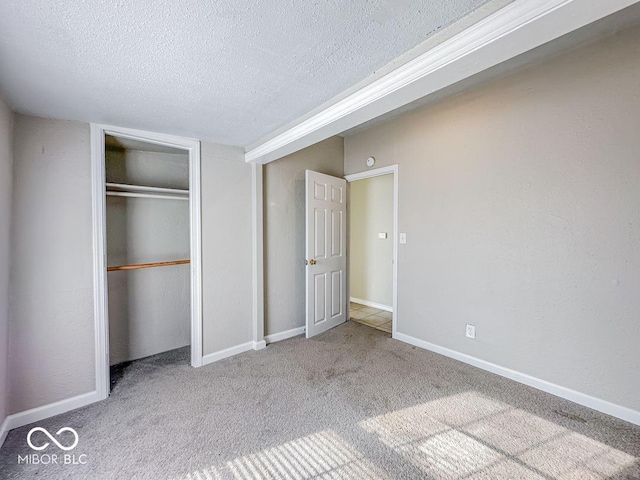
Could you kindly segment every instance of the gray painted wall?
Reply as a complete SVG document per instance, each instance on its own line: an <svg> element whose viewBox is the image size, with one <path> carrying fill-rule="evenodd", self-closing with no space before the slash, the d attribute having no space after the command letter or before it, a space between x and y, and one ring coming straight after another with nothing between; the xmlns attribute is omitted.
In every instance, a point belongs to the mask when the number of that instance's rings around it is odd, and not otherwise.
<svg viewBox="0 0 640 480"><path fill-rule="evenodd" d="M399 245L398 290L399 332L640 411L640 350L637 345L640 278L640 189L640 136L637 129L640 124L640 28L634 28L533 66L501 80L429 108L418 110L345 139L345 169L347 173L361 172L364 158L374 154L380 166L399 163L399 232L407 232L407 245ZM464 338L466 322L477 326L477 339Z"/></svg>
<svg viewBox="0 0 640 480"><path fill-rule="evenodd" d="M14 181L11 268L9 351L10 413L15 413L95 390L93 295L92 234L89 128L87 124L16 115L14 130Z"/></svg>
<svg viewBox="0 0 640 480"><path fill-rule="evenodd" d="M242 148L224 146L202 142L202 185L203 307L204 324L203 353L208 354L251 341L252 337L252 228L251 219L252 206L251 165L244 162L244 152Z"/></svg>
<svg viewBox="0 0 640 480"><path fill-rule="evenodd" d="M311 170L339 177L343 176L344 161L343 138L333 137L324 141L276 161L268 164L264 167L264 236L265 308L265 335L273 334L304 326L305 320L305 224L305 170Z"/></svg>
<svg viewBox="0 0 640 480"><path fill-rule="evenodd" d="M179 266L108 272L110 364L116 364L190 345L190 265ZM159 199L114 197L107 196L107 265L121 265L186 259L190 258L190 228L189 205L188 201ZM106 174L108 182L188 189L189 185L188 156L186 152L179 154L123 149L106 149Z"/></svg>
<svg viewBox="0 0 640 480"><path fill-rule="evenodd" d="M350 210L349 214L350 224L349 259L350 297L392 307L393 303L393 188L394 180L392 174L350 182L349 203ZM387 239L378 238L379 233L387 233Z"/></svg>
<svg viewBox="0 0 640 480"><path fill-rule="evenodd" d="M0 425L8 414L8 382L7 377L8 341L9 288L10 262L10 234L12 195L13 161L12 141L13 119L13 113L0 96Z"/></svg>
<svg viewBox="0 0 640 480"><path fill-rule="evenodd" d="M94 343L90 153L89 125L80 123L17 115L14 128L14 179L9 347L9 413L15 413L95 390ZM241 149L202 143L202 178L204 353L209 353L250 341L252 328L251 203L251 167L244 163Z"/></svg>

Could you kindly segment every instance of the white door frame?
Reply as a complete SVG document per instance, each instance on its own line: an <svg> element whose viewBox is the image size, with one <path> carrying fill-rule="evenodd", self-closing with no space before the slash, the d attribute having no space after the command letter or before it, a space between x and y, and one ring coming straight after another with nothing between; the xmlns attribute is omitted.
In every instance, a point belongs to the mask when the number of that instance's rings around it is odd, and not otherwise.
<svg viewBox="0 0 640 480"><path fill-rule="evenodd" d="M399 199L398 164L379 168L348 175L343 178L349 183L359 180L385 175L392 174L394 183L393 190L393 289L392 334L392 338L396 338L397 334L398 308L397 290L398 264L398 197ZM349 282L347 286L348 288L347 300L349 301L350 295L349 248L348 247L347 269ZM349 213L348 230L349 240L351 233L351 222ZM350 211L350 194L348 206Z"/></svg>
<svg viewBox="0 0 640 480"><path fill-rule="evenodd" d="M106 205L105 134L186 150L189 156L189 186L191 297L191 366L196 367L202 366L202 273L201 250L201 169L200 143L198 140L163 134L91 123L92 204L93 230L94 290L95 358L96 391L100 400L107 398L110 390L109 339L108 304L106 252Z"/></svg>

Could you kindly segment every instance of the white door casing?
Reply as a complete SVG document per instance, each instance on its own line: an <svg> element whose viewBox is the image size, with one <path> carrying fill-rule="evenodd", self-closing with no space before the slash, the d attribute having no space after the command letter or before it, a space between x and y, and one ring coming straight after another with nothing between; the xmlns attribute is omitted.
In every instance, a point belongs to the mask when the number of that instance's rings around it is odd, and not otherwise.
<svg viewBox="0 0 640 480"><path fill-rule="evenodd" d="M106 189L105 154L104 139L106 134L154 144L163 145L187 151L189 156L189 195L190 229L191 309L191 366L196 367L202 366L202 325L202 263L201 240L202 236L201 217L201 165L200 142L195 139L91 123L92 200L94 275L94 301L96 392L97 399L102 400L108 397L110 390L110 375L106 251Z"/></svg>
<svg viewBox="0 0 640 480"><path fill-rule="evenodd" d="M346 275L346 207L347 196L345 180L316 172L306 170L306 330L306 337L309 338L345 322L347 318Z"/></svg>

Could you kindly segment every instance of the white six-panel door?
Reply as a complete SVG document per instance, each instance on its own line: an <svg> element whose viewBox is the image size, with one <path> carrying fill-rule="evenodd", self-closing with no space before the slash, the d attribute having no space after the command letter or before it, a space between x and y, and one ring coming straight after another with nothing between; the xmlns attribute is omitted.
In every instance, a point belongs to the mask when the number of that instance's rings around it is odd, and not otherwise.
<svg viewBox="0 0 640 480"><path fill-rule="evenodd" d="M346 180L307 170L306 175L306 336L308 338L347 321L346 281Z"/></svg>

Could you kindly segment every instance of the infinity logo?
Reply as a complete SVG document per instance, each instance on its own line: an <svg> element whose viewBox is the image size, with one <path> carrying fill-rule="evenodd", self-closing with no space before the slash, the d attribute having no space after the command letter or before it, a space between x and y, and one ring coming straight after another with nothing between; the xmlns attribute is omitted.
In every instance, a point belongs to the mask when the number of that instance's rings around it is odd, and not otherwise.
<svg viewBox="0 0 640 480"><path fill-rule="evenodd" d="M70 432L74 435L75 439L73 443L70 446L66 447L61 444L45 429L41 427L35 427L30 430L27 436L27 443L33 450L40 451L45 449L51 444L48 442L41 446L35 446L31 441L31 437L33 433L39 431L43 433L60 449L65 451L69 451L73 449L77 446L79 439L77 432L73 429L69 427L64 427L57 431L56 434L58 436L64 432Z"/></svg>

